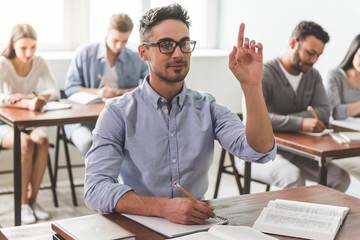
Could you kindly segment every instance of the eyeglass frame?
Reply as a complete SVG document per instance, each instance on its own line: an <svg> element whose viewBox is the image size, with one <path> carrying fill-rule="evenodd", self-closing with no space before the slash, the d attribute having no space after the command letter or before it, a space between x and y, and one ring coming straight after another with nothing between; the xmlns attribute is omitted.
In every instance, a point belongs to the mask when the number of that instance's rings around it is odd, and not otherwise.
<svg viewBox="0 0 360 240"><path fill-rule="evenodd" d="M142 42L141 45L149 46L153 46L157 45L159 49L159 51L163 54L173 54L178 45L182 53L190 53L194 51L195 47L197 42L194 40L187 39L177 42L171 39L166 39L156 42ZM168 52L166 53L162 52L160 45L160 44L164 42L173 42L175 43L175 47L174 47L172 52ZM180 44L181 43L186 41L188 41L191 43L189 44L194 44L193 49L189 52L184 52Z"/></svg>

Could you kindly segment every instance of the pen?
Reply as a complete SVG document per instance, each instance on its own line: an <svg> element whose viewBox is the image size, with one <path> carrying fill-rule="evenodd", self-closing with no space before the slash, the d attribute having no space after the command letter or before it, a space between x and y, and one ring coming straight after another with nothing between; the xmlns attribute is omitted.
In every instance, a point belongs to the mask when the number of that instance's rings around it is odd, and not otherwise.
<svg viewBox="0 0 360 240"><path fill-rule="evenodd" d="M174 182L174 185L177 187L189 197L190 199L196 203L200 204L201 202L196 199L188 192L176 182Z"/></svg>
<svg viewBox="0 0 360 240"><path fill-rule="evenodd" d="M36 96L34 97L38 97L38 95L35 91L31 92Z"/></svg>
<svg viewBox="0 0 360 240"><path fill-rule="evenodd" d="M319 119L316 113L312 107L313 106L309 106L309 108L312 113L312 114L316 120L320 120Z"/></svg>
<svg viewBox="0 0 360 240"><path fill-rule="evenodd" d="M98 78L100 79L104 86L108 86L108 85L107 81L103 78L101 74L98 74Z"/></svg>

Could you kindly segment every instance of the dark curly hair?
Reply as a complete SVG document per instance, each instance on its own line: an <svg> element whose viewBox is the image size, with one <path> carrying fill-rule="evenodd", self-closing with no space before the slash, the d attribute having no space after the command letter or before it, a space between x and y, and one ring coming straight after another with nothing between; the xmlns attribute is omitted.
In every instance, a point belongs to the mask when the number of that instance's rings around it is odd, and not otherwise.
<svg viewBox="0 0 360 240"><path fill-rule="evenodd" d="M151 28L155 26L164 20L171 19L179 20L186 24L185 25L189 30L190 24L189 17L187 11L180 5L176 3L167 6L156 8L151 9L146 12L142 17L139 24L139 30L140 42L148 41Z"/></svg>
<svg viewBox="0 0 360 240"><path fill-rule="evenodd" d="M301 42L302 41L306 39L306 37L310 36L314 36L325 44L329 42L330 38L327 32L323 30L323 28L319 25L314 22L310 21L301 21L295 28L292 33L291 37L295 37L297 41Z"/></svg>

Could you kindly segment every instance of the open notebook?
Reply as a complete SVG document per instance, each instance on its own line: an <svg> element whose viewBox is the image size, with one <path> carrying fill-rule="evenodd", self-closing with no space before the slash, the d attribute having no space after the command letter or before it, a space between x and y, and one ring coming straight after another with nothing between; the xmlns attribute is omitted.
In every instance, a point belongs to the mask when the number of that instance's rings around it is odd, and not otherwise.
<svg viewBox="0 0 360 240"><path fill-rule="evenodd" d="M55 101L50 101L43 107L42 111L49 111L56 110L67 109L72 107L71 104Z"/></svg>
<svg viewBox="0 0 360 240"><path fill-rule="evenodd" d="M157 217L151 217L135 215L127 214L122 214L122 215L139 223L165 236L166 237L171 238L188 234L201 231L206 231L211 227L215 225L228 223L228 219L221 217L213 218L206 221L205 224L199 225L187 225L177 224L169 221L163 218Z"/></svg>

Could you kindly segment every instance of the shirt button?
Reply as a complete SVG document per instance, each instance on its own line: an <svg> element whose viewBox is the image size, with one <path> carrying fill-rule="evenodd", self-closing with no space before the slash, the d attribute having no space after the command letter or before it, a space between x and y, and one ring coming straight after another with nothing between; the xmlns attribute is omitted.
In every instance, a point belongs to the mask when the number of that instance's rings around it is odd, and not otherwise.
<svg viewBox="0 0 360 240"><path fill-rule="evenodd" d="M175 164L176 163L176 159L174 159L171 161Z"/></svg>
<svg viewBox="0 0 360 240"><path fill-rule="evenodd" d="M165 113L168 113L168 110L165 110Z"/></svg>
<svg viewBox="0 0 360 240"><path fill-rule="evenodd" d="M172 137L174 137L174 134L172 133L169 135Z"/></svg>

